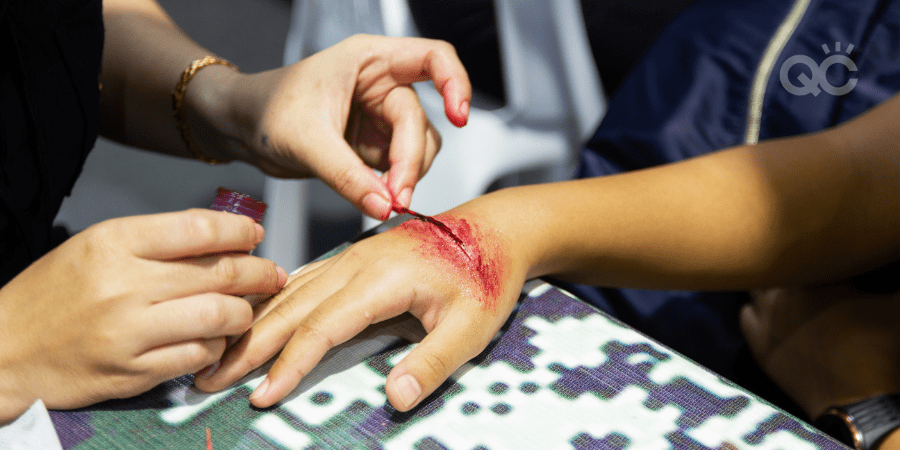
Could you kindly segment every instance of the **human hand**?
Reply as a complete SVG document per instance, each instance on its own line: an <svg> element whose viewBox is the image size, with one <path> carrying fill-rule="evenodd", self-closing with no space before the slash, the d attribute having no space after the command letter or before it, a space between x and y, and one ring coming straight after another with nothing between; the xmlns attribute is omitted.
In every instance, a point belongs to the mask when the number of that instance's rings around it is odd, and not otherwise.
<svg viewBox="0 0 900 450"><path fill-rule="evenodd" d="M0 291L0 424L15 418L40 397L49 408L62 409L81 407L111 398L122 398L139 394L164 381L200 369L218 360L225 348L225 337L243 333L252 323L252 306L238 295L275 293L286 283L286 273L271 262L246 254L263 239L263 229L247 217L202 209L182 212L116 219L100 223L76 235L28 267Z"/></svg>
<svg viewBox="0 0 900 450"><path fill-rule="evenodd" d="M849 285L842 284L816 287L773 289L761 292L741 312L741 327L753 354L766 373L814 419L831 405L846 405L879 394L900 392L900 336L896 323L900 310L900 293L886 294L865 293Z"/></svg>
<svg viewBox="0 0 900 450"><path fill-rule="evenodd" d="M220 157L216 152L232 149L223 159L240 159L256 165L268 174L279 177L319 177L366 214L383 220L389 216L392 196L404 207L408 207L415 184L428 170L441 145L440 137L425 115L411 84L431 79L444 98L446 115L454 125L463 126L468 118L471 88L467 75L452 46L442 41L423 39L357 35L290 66L253 75L234 74L225 91L231 118L238 118L235 130L223 130L222 135L237 135L237 139L200 142L212 157ZM366 165L385 172L386 184L370 169Z"/></svg>
<svg viewBox="0 0 900 450"><path fill-rule="evenodd" d="M332 258L310 265L297 275L283 291L258 308L254 325L223 357L221 365L213 375L194 377L195 386L204 391L221 390L264 363L285 347L266 377L249 398L257 407L267 407L287 396L331 348L350 339L371 324L408 312L419 319L428 334L388 375L385 388L388 399L397 410L407 411L423 400L464 363L479 354L490 342L510 314L525 280L524 266L511 255L507 238L491 224L475 215L454 212L438 216L463 242L464 249L434 225L420 220L409 220L397 228L361 241Z"/></svg>

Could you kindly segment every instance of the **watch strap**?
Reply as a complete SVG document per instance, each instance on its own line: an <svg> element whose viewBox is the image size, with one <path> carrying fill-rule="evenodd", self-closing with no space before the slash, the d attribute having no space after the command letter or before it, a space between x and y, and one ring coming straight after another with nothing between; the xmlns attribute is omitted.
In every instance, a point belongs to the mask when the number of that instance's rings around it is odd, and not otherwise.
<svg viewBox="0 0 900 450"><path fill-rule="evenodd" d="M876 444L892 431L900 427L900 395L881 395L866 399L850 405L829 408L816 422L830 427L829 422L833 423L837 419L843 422L852 438L852 444L859 450L873 450Z"/></svg>

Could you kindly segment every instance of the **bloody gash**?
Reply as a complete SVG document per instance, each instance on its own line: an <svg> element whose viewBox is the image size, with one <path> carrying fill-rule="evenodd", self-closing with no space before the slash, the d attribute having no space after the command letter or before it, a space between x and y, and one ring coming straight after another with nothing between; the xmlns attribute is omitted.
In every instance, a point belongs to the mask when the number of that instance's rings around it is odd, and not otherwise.
<svg viewBox="0 0 900 450"><path fill-rule="evenodd" d="M477 298L484 308L496 313L502 290L502 283L505 266L505 254L499 234L495 232L482 230L476 223L462 218L441 215L434 217L422 215L398 206L394 211L411 213L416 219L407 221L398 227L420 241L419 251L422 256L431 262L444 265L448 268L447 275L462 282L464 287L469 290L472 297Z"/></svg>

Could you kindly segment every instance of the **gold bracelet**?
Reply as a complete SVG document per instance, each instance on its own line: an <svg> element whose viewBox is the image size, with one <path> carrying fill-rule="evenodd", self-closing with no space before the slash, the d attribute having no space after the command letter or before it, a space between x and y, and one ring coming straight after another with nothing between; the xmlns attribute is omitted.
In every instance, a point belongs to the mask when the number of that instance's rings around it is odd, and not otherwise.
<svg viewBox="0 0 900 450"><path fill-rule="evenodd" d="M188 83L199 70L210 65L224 65L239 71L238 67L226 60L211 56L207 56L193 61L189 67L182 74L181 79L176 86L172 94L173 114L176 120L176 125L191 154L197 159L212 164L219 164L229 162L214 159L204 154L196 144L192 137L190 132L184 107L183 106Z"/></svg>

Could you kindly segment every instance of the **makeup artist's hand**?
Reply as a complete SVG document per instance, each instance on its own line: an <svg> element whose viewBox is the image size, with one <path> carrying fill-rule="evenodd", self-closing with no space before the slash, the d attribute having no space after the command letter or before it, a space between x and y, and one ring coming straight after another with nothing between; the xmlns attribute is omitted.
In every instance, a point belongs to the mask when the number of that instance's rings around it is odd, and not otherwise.
<svg viewBox="0 0 900 450"><path fill-rule="evenodd" d="M194 381L198 388L208 391L223 389L283 350L265 380L249 398L254 405L265 408L284 398L319 361L330 348L348 340L372 324L408 312L420 320L428 334L388 375L386 385L387 398L399 411L407 411L429 395L458 368L485 348L510 314L525 280L524 269L515 265L509 255L508 241L484 222L470 216L437 216L465 242L465 253L434 225L417 220L411 220L392 230L359 242L338 255L308 267L294 278L283 291L256 311L257 322L223 357L221 366L211 377L197 376Z"/></svg>
<svg viewBox="0 0 900 450"><path fill-rule="evenodd" d="M247 254L263 239L263 229L248 218L234 214L203 210L123 218L102 222L74 236L27 268L0 290L0 424L12 420L39 398L50 408L66 409L80 407L111 398L123 398L141 393L168 379L198 370L218 360L224 350L226 336L242 334L252 323L252 306L238 295L275 293L286 283L286 274L273 263Z"/></svg>
<svg viewBox="0 0 900 450"><path fill-rule="evenodd" d="M878 394L900 393L900 334L897 327L897 319L900 315L900 293L880 294L863 292L848 284L835 284L826 286L771 289L760 293L741 311L741 326L751 350L765 372L814 419L831 405L847 405Z"/></svg>
<svg viewBox="0 0 900 450"><path fill-rule="evenodd" d="M441 145L440 136L428 120L410 84L431 79L444 98L446 115L454 125L463 126L468 118L471 89L467 74L451 45L438 40L357 35L291 66L252 75L243 75L226 68L208 68L203 71L228 76L225 110L237 121L237 128L207 135L237 135L233 141L200 142L212 158L230 148L226 159L237 158L254 164L270 175L281 177L318 176L367 215L382 219L390 214L392 193L402 206L408 207L415 184L427 172ZM385 171L387 186L369 167Z"/></svg>

